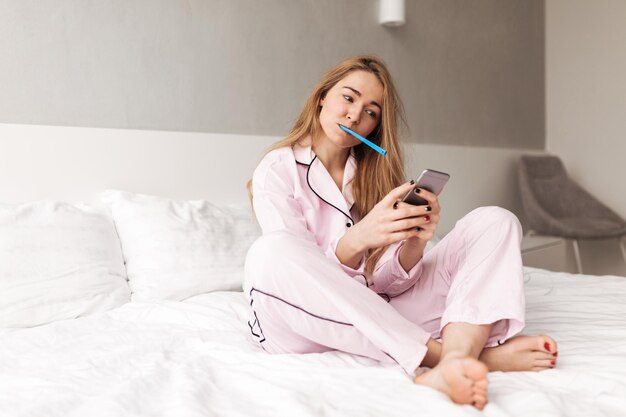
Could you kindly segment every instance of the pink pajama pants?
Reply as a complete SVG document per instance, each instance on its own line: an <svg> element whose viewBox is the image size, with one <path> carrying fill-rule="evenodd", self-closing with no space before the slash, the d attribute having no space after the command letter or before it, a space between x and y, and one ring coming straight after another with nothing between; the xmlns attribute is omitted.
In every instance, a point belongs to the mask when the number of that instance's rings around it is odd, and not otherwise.
<svg viewBox="0 0 626 417"><path fill-rule="evenodd" d="M474 324L495 324L485 347L497 345L521 331L524 326L525 301L520 247L521 227L515 215L500 207L484 207L472 211L457 222L454 229L422 258L423 272L413 287L388 301L350 277L314 243L285 232L270 233L259 238L251 247L246 257L244 291L251 306L251 319L248 324L255 338L268 353L308 353L338 350L368 357L384 362L397 362L407 373L413 374L425 357L428 338L439 339L443 328L450 322L462 322Z"/></svg>

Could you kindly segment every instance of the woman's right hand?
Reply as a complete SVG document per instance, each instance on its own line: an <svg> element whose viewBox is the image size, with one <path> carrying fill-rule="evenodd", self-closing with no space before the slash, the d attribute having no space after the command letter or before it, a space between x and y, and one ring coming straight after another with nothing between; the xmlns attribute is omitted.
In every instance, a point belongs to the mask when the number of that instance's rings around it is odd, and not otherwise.
<svg viewBox="0 0 626 417"><path fill-rule="evenodd" d="M403 184L389 192L381 201L374 206L370 212L345 233L344 238L348 239L351 247L362 253L367 250L385 246L413 237L418 237L419 232L417 229L430 221L424 216L428 214L424 206L416 206L408 204L398 204L405 195L416 186L412 181Z"/></svg>

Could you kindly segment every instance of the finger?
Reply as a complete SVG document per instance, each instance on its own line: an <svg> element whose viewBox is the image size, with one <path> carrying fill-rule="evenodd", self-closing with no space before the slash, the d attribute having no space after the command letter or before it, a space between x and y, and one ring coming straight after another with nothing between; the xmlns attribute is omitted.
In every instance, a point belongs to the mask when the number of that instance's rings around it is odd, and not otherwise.
<svg viewBox="0 0 626 417"><path fill-rule="evenodd" d="M425 199L426 203L422 205L417 205L410 203L406 203L403 201L396 200L394 204L394 208L403 207L401 206L405 205L413 207L417 207L421 210L429 212L436 212L436 213L440 212L440 207L437 196L433 194L436 201L430 202ZM414 192L413 190L409 190L409 192L403 196L402 200L406 199L410 194ZM423 190L424 193L429 191Z"/></svg>
<svg viewBox="0 0 626 417"><path fill-rule="evenodd" d="M435 236L435 227L431 227L430 225L420 225L422 226L417 226L398 231L392 233L403 233L402 239L415 238L420 240L427 241L432 240Z"/></svg>
<svg viewBox="0 0 626 417"><path fill-rule="evenodd" d="M426 241L432 240L434 237L434 235L433 231L422 228L421 229L421 230L417 232L416 237L421 240Z"/></svg>
<svg viewBox="0 0 626 417"><path fill-rule="evenodd" d="M439 215L435 214L427 214L423 216L420 217L423 218L425 222L425 226L432 227L433 230L436 229L440 219Z"/></svg>
<svg viewBox="0 0 626 417"><path fill-rule="evenodd" d="M420 238L419 233L416 229L410 229L408 230L396 232L392 235L393 237L393 241L396 242L406 240L410 238Z"/></svg>
<svg viewBox="0 0 626 417"><path fill-rule="evenodd" d="M423 208L412 206L409 204L400 208L396 209L388 219L397 222L408 220L415 220L416 222L411 224L407 227L418 226L426 227L426 226L434 232L434 231L439 223L439 214L425 211ZM397 223L404 226L407 223ZM398 229L397 224L394 229Z"/></svg>
<svg viewBox="0 0 626 417"><path fill-rule="evenodd" d="M417 206L399 201L396 201L393 206L395 210L393 214L392 213L392 218L397 219L401 219L405 218L416 217L426 214L430 214L432 209L426 210L426 206Z"/></svg>
<svg viewBox="0 0 626 417"><path fill-rule="evenodd" d="M428 230L420 226L416 226L418 227L408 229L401 231L396 232L393 234L402 237L397 240L405 240L411 238L416 238L427 241L433 239L434 235L433 231Z"/></svg>
<svg viewBox="0 0 626 417"><path fill-rule="evenodd" d="M438 198L435 194L427 190L427 189L416 187L414 191L416 194L428 201L431 206L435 204L437 202Z"/></svg>
<svg viewBox="0 0 626 417"><path fill-rule="evenodd" d="M434 209L431 205L425 205L417 206L407 203L400 201L396 201L393 206L397 210L395 217L399 219L401 218L423 216L421 215L430 214L431 216L434 214L438 214L439 211Z"/></svg>
<svg viewBox="0 0 626 417"><path fill-rule="evenodd" d="M388 193L381 201L382 202L391 207L395 202L400 200L410 191L415 187L414 182L409 181L395 188Z"/></svg>
<svg viewBox="0 0 626 417"><path fill-rule="evenodd" d="M412 217L410 218L404 219L393 222L392 227L392 231L404 231L402 230L408 231L412 229L416 229L417 227L424 228L426 224L431 220L429 219L427 220L421 217Z"/></svg>

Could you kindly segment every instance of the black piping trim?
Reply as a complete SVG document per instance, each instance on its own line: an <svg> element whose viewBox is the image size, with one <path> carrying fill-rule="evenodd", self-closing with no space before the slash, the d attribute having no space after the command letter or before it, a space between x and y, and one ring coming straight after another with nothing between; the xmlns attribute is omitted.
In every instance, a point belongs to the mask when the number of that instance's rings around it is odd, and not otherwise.
<svg viewBox="0 0 626 417"><path fill-rule="evenodd" d="M308 166L306 178L307 180L307 184L313 193L319 198L323 201L330 206L334 208L343 214L351 221L354 226L355 222L350 215L347 214L337 207L327 201L318 194L312 187L309 180L309 175L311 167L313 163L317 157L317 155L316 155L311 162L312 163Z"/></svg>
<svg viewBox="0 0 626 417"><path fill-rule="evenodd" d="M319 316L308 311L281 298L276 296L257 289L253 287L250 292L250 296L252 297L252 292L255 291L265 295L272 298L276 299L309 315L316 318L338 324L354 327L354 325L350 323L346 323L339 321ZM388 353L381 350L382 352L398 364L401 364ZM262 333L262 330L259 322L259 328ZM256 312L255 315L256 318ZM258 323L258 317L257 320Z"/></svg>
<svg viewBox="0 0 626 417"><path fill-rule="evenodd" d="M270 294L252 287L250 294L255 291L265 295L283 302L284 303L316 318L327 321L339 324L353 327L353 324L339 321L319 316L304 309L285 300L272 294Z"/></svg>
<svg viewBox="0 0 626 417"><path fill-rule="evenodd" d="M306 164L301 162L297 160L294 161L297 163L297 164L305 166L310 167L310 164Z"/></svg>
<svg viewBox="0 0 626 417"><path fill-rule="evenodd" d="M263 338L262 340L259 340L259 343L261 343L265 341L266 339L264 335L259 321L257 316L256 311L253 310L254 315L255 317L255 321L259 328L259 330Z"/></svg>
<svg viewBox="0 0 626 417"><path fill-rule="evenodd" d="M253 326L258 322L256 318L255 321L255 322L251 324L249 320L248 323L248 325L252 334L253 335L260 338L261 336L253 331Z"/></svg>
<svg viewBox="0 0 626 417"><path fill-rule="evenodd" d="M263 340L259 340L259 344L265 341L266 339L264 335L259 321L256 312L252 307L253 302L252 295L252 289L250 292L250 305L252 309L255 319L254 323L252 325L249 320L248 323L252 335L262 339ZM260 332L262 334L256 334L253 330L253 328L255 324L257 324Z"/></svg>
<svg viewBox="0 0 626 417"><path fill-rule="evenodd" d="M369 289L369 284L366 277L362 274L359 274L354 277L359 277L363 278L364 281L367 288L368 287Z"/></svg>
<svg viewBox="0 0 626 417"><path fill-rule="evenodd" d="M399 365L401 364L394 358L386 352L382 351L380 352L382 352L390 358Z"/></svg>

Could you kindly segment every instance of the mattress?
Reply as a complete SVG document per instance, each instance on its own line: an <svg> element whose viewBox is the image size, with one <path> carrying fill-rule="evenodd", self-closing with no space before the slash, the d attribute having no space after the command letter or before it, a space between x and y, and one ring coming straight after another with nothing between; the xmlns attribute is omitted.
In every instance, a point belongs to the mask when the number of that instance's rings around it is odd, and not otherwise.
<svg viewBox="0 0 626 417"><path fill-rule="evenodd" d="M559 361L556 368L538 373L531 372L489 373L489 402L483 413L471 407L453 404L442 393L414 384L398 365L383 365L373 360L339 352L299 355L269 355L252 342L247 324L247 307L243 294L236 292L216 292L196 296L181 302L129 303L108 312L26 329L0 330L0 417L105 416L475 416L626 416L626 277L573 275L525 267L527 301L527 326L522 334L550 334L559 343Z"/></svg>

